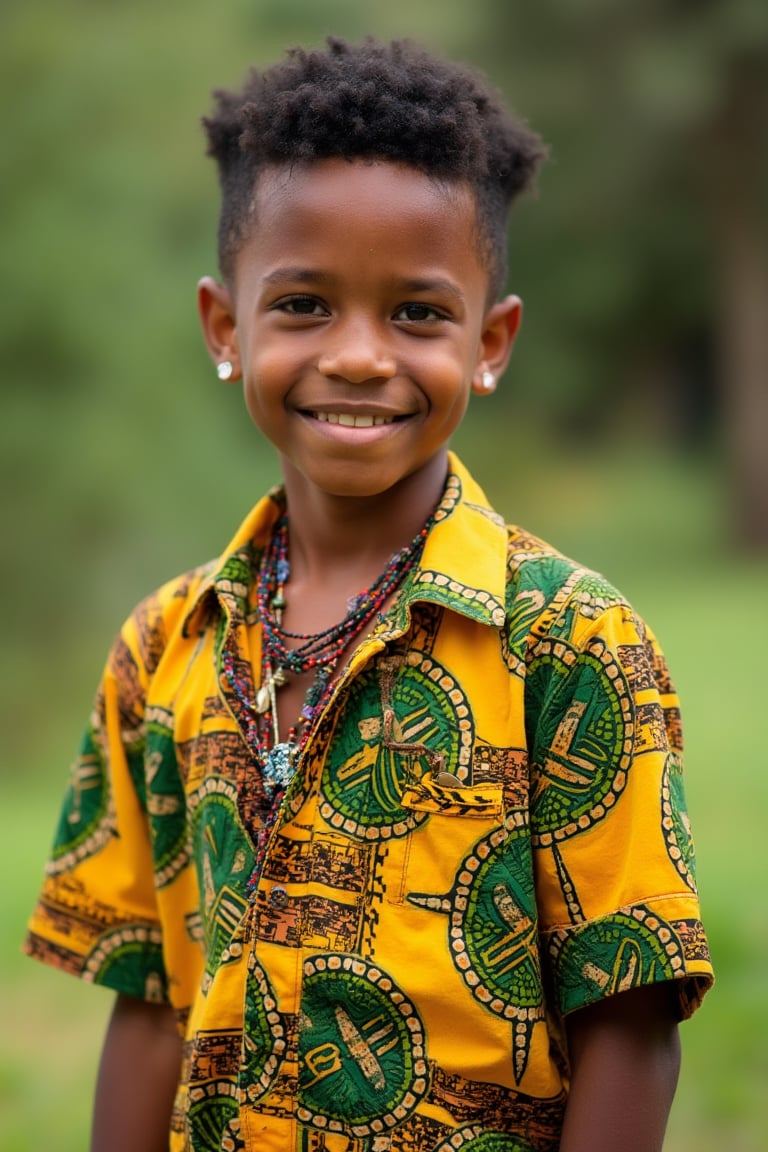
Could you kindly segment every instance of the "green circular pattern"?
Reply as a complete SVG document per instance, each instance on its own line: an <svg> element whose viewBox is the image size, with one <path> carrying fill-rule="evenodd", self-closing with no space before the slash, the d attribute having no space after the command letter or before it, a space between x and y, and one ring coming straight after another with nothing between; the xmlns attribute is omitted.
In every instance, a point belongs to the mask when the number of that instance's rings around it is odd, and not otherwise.
<svg viewBox="0 0 768 1152"><path fill-rule="evenodd" d="M253 849L240 821L237 804L237 790L232 782L221 777L208 776L190 796L189 801L194 858L197 866L206 953L206 969L212 975L221 961L224 950L247 907L245 889L253 863Z"/></svg>
<svg viewBox="0 0 768 1152"><path fill-rule="evenodd" d="M577 583L572 598L574 603L578 605L579 615L589 619L596 619L610 609L626 602L618 591L599 574L585 570L579 570Z"/></svg>
<svg viewBox="0 0 768 1152"><path fill-rule="evenodd" d="M455 1130L451 1136L434 1147L433 1152L534 1152L530 1145L522 1142L508 1133L487 1130L477 1125L468 1125Z"/></svg>
<svg viewBox="0 0 768 1152"><path fill-rule="evenodd" d="M526 692L530 714L540 717L533 736L532 765L540 783L532 799L532 842L543 847L568 838L601 821L624 789L632 759L634 728L634 711L628 683L621 667L601 639L594 639L580 652L562 641L547 638L535 647L527 675Z"/></svg>
<svg viewBox="0 0 768 1152"><path fill-rule="evenodd" d="M193 1087L190 1091L190 1101L187 1116L189 1142L192 1152L209 1152L220 1149L224 1152L234 1152L241 1146L226 1132L230 1125L239 1118L239 1103L237 1095L237 1085L227 1080L209 1082L203 1085Z"/></svg>
<svg viewBox="0 0 768 1152"><path fill-rule="evenodd" d="M509 558L509 567L513 577L508 583L506 625L501 637L502 655L508 668L514 673L524 674L525 658L530 642L532 625L544 615L554 619L559 613L564 592L575 578L572 563L557 554L544 553L532 558L528 552L514 552Z"/></svg>
<svg viewBox="0 0 768 1152"><path fill-rule="evenodd" d="M473 744L473 723L468 703L456 680L441 665L423 653L413 652L408 655L408 670L393 680L388 704L392 714L391 735L386 739L386 723L380 681L381 671L374 669L351 684L343 723L338 724L326 757L321 784L321 815L333 828L370 841L405 836L428 817L426 813L406 812L400 803L405 782L434 768L437 757L461 780L468 776Z"/></svg>
<svg viewBox="0 0 768 1152"><path fill-rule="evenodd" d="M189 862L189 847L187 835L186 808L184 790L178 769L173 731L160 721L160 716L167 717L169 713L158 710L157 720L148 712L146 730L146 747L144 761L144 773L146 781L146 806L150 824L156 885L159 889L171 883Z"/></svg>
<svg viewBox="0 0 768 1152"><path fill-rule="evenodd" d="M515 589L515 594L510 603L507 612L507 626L500 633L502 658L510 672L517 675L525 675L525 655L532 626L544 610L546 602L543 592L539 589Z"/></svg>
<svg viewBox="0 0 768 1152"><path fill-rule="evenodd" d="M414 1111L429 1089L429 1074L424 1045L424 1029L416 1010L389 976L380 969L348 954L329 953L306 960L302 1010L303 1026L299 1036L299 1092L297 1118L302 1123L333 1132L347 1131L358 1137L381 1134L404 1121Z"/></svg>
<svg viewBox="0 0 768 1152"><path fill-rule="evenodd" d="M70 782L56 833L49 873L55 875L68 871L103 848L111 837L114 827L114 815L109 802L109 791L103 757L90 729L85 735L79 756L72 766Z"/></svg>
<svg viewBox="0 0 768 1152"><path fill-rule="evenodd" d="M83 965L83 978L94 983L118 989L126 994L154 1002L165 1002L167 985L162 950L162 938L160 930L151 925L141 924L126 924L101 935L97 944L88 955Z"/></svg>
<svg viewBox="0 0 768 1152"><path fill-rule="evenodd" d="M523 828L500 828L479 842L457 872L449 934L453 960L473 996L495 1014L510 1021L527 1023L543 1017L542 985L539 961L536 904L527 846L527 830Z"/></svg>
<svg viewBox="0 0 768 1152"><path fill-rule="evenodd" d="M255 952L249 954L246 982L242 1058L240 1074L240 1084L248 1103L254 1103L269 1090L279 1069L285 1051L286 1041L283 1020L277 1009L277 1002L264 970L257 962Z"/></svg>
<svg viewBox="0 0 768 1152"><path fill-rule="evenodd" d="M558 990L561 1012L566 1013L612 994L655 982L673 979L684 974L685 962L681 941L670 924L644 906L636 906L631 911L616 913L573 930L553 934L550 946L550 957L554 982Z"/></svg>
<svg viewBox="0 0 768 1152"><path fill-rule="evenodd" d="M662 782L662 827L669 855L678 872L692 891L696 892L694 847L691 834L684 788L683 767L681 756L671 752L666 758Z"/></svg>

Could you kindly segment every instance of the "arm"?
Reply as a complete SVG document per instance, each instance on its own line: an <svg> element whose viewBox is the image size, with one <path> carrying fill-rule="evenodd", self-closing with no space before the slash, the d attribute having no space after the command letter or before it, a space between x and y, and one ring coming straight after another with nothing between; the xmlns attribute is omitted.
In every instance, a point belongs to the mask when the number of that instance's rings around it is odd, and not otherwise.
<svg viewBox="0 0 768 1152"><path fill-rule="evenodd" d="M167 1152L169 1144L170 1116L179 1077L182 1049L173 1011L170 1007L118 994L108 1028L98 1074L90 1152Z"/></svg>
<svg viewBox="0 0 768 1152"><path fill-rule="evenodd" d="M570 1014L566 1023L572 1070L572 1081L559 1152L661 1152L668 1115L676 1086L681 1059L672 988L667 983L626 991Z"/></svg>

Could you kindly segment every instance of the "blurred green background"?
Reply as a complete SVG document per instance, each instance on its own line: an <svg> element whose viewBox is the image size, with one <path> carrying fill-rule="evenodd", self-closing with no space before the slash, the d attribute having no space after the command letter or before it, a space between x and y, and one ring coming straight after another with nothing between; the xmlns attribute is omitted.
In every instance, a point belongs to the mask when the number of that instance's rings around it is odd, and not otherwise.
<svg viewBox="0 0 768 1152"><path fill-rule="evenodd" d="M75 1152L86 1146L92 1085L109 995L21 959L18 947L40 878L68 768L112 634L138 598L167 578L217 553L254 499L277 477L274 457L247 420L237 388L217 382L197 330L193 290L198 276L215 270L216 182L198 127L212 87L238 84L249 64L274 60L287 45L319 43L324 35L412 35L483 68L552 147L537 199L520 204L513 218L509 286L526 301L525 326L511 367L496 397L473 406L455 445L502 512L612 578L651 621L671 661L687 718L689 804L696 834L703 907L718 973L718 987L683 1033L685 1063L666 1145L672 1152L768 1149L768 873L764 829L768 799L765 741L759 734L768 623L768 7L763 0L471 0L349 0L184 1L4 0L0 13L2 354L2 649L2 808L0 1130L6 1152Z"/></svg>

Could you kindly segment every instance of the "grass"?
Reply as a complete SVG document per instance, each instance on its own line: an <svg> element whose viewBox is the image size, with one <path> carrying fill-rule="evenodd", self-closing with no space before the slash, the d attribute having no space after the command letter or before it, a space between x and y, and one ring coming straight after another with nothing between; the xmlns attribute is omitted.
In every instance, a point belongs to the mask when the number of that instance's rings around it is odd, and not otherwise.
<svg viewBox="0 0 768 1152"><path fill-rule="evenodd" d="M768 576L768 565L708 573L680 588L663 628L687 718L688 799L696 840L702 906L718 980L699 1014L683 1028L684 1064L667 1143L670 1152L712 1152L728 1147L729 1152L759 1152L768 1148L765 1087L768 1082L768 983L764 967L768 941L765 893L768 888L768 856L764 849L764 825L768 802L766 756L756 728L763 704L762 656L768 637L768 621L763 605ZM697 621L709 622L705 630L696 627Z"/></svg>
<svg viewBox="0 0 768 1152"><path fill-rule="evenodd" d="M665 1147L668 1152L762 1152L768 1150L765 1087L768 1082L768 982L765 971L768 937L765 894L768 889L768 864L764 828L768 803L768 765L759 727L764 701L764 656L768 640L768 615L765 610L768 561L733 561L703 535L702 480L657 476L658 491L689 505L688 536L644 501L606 533L603 485L585 472L581 489L592 494L591 513L574 526L566 509L529 502L518 517L525 525L570 547L568 532L586 541L579 554L591 565L606 568L655 627L669 658L682 699L687 739L688 799L696 840L703 913L716 965L717 983L700 1012L683 1027L683 1068ZM17 953L25 920L34 900L60 794L62 777L33 771L32 764L43 759L62 763L75 733L70 716L65 729L30 730L26 758L3 785L3 843L5 883L0 890L0 977L5 992L4 1025L0 1039L0 1127L4 1152L80 1151L87 1145L90 1105L100 1043L111 995L31 963ZM620 485L613 498L622 505L625 494ZM633 486L631 468L620 483ZM509 501L497 499L498 505L509 515Z"/></svg>
<svg viewBox="0 0 768 1152"><path fill-rule="evenodd" d="M17 787L6 789L3 806L4 818L3 850L5 883L0 898L0 915L4 928L0 950L0 973L4 990L3 1027L0 1037L0 1128L4 1152L37 1152L44 1147L62 1152L80 1152L88 1146L90 1106L101 1040L112 995L56 972L51 972L21 956L18 951L24 925L35 897L51 833L50 815L54 812L57 799L54 783L46 781L34 791Z"/></svg>

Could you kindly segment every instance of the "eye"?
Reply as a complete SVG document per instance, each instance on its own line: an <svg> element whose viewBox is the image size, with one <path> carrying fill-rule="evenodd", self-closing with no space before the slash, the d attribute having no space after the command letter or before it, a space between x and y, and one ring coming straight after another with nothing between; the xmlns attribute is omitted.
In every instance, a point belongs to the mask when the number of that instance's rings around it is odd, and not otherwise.
<svg viewBox="0 0 768 1152"><path fill-rule="evenodd" d="M298 316L323 316L328 314L324 305L315 298L308 296L293 296L277 302L275 307L289 315Z"/></svg>
<svg viewBox="0 0 768 1152"><path fill-rule="evenodd" d="M433 307L423 303L411 302L401 306L394 315L394 319L399 321L414 322L432 322L446 319L445 315Z"/></svg>

